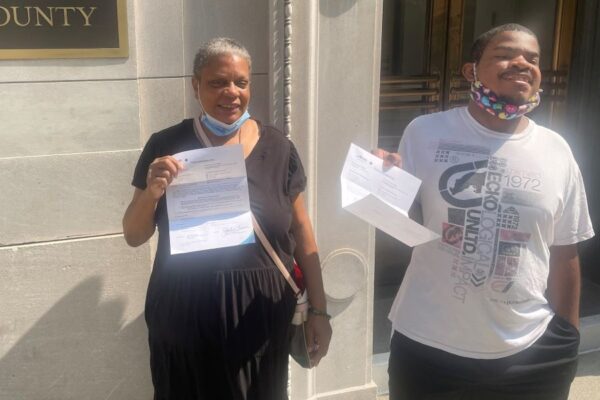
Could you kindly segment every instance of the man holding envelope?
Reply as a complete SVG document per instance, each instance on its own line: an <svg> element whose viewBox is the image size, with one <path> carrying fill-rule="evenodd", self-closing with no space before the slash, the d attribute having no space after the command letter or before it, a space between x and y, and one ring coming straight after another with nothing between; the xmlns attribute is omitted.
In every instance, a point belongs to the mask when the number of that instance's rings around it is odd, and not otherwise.
<svg viewBox="0 0 600 400"><path fill-rule="evenodd" d="M578 321L580 282L579 263L576 244L594 236L581 174L567 143L556 133L535 123L524 115L539 105L541 75L539 66L540 48L536 37L528 28L509 23L480 35L473 45L471 61L462 67L463 76L471 82L471 100L468 106L417 118L405 129L397 155L380 150L375 153L389 163L400 166L423 181L416 202L422 213L424 226L440 234L441 238L415 248L406 275L389 314L393 327L389 368L390 399L503 399L566 399L576 371L579 340Z"/></svg>

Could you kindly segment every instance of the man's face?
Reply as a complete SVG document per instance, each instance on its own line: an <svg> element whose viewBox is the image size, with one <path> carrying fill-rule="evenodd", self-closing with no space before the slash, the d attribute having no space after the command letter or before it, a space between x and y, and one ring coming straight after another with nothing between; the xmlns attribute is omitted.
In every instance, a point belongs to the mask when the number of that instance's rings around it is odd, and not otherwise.
<svg viewBox="0 0 600 400"><path fill-rule="evenodd" d="M508 31L496 35L487 45L477 66L477 78L487 87L493 91L500 97L517 104L524 104L539 90L541 79L541 74L539 65L540 51L539 45L535 37L524 32L514 31Z"/></svg>

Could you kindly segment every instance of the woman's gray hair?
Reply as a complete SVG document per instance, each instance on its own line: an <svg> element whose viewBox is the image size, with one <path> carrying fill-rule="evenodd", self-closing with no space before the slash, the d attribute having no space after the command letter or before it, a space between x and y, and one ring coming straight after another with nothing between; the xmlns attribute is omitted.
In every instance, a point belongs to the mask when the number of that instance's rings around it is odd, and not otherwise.
<svg viewBox="0 0 600 400"><path fill-rule="evenodd" d="M204 67L215 57L223 55L236 55L246 60L251 71L251 57L248 51L242 44L231 38L220 37L211 39L200 47L197 52L194 59L193 71L195 76L199 78L200 70Z"/></svg>

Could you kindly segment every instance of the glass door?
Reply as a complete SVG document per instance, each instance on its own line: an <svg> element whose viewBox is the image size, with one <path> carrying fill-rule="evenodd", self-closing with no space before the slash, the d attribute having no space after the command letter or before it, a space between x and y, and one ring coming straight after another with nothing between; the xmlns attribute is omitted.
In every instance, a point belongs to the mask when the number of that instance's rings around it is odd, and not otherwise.
<svg viewBox="0 0 600 400"><path fill-rule="evenodd" d="M382 43L379 146L391 150L396 149L403 130L412 119L421 114L443 110L443 99L442 95L445 58L445 50L448 0L384 0Z"/></svg>

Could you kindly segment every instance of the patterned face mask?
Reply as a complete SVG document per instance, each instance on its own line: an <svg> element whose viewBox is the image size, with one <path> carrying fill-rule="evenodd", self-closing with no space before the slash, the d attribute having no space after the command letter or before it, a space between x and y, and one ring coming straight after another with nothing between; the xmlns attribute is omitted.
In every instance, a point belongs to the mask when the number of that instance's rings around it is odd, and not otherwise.
<svg viewBox="0 0 600 400"><path fill-rule="evenodd" d="M502 100L491 90L483 85L481 81L478 80L476 70L475 64L473 64L475 79L471 84L470 96L473 101L482 109L502 120L510 120L530 112L540 104L540 95L541 89L532 96L528 100L525 104L519 105L513 104Z"/></svg>

